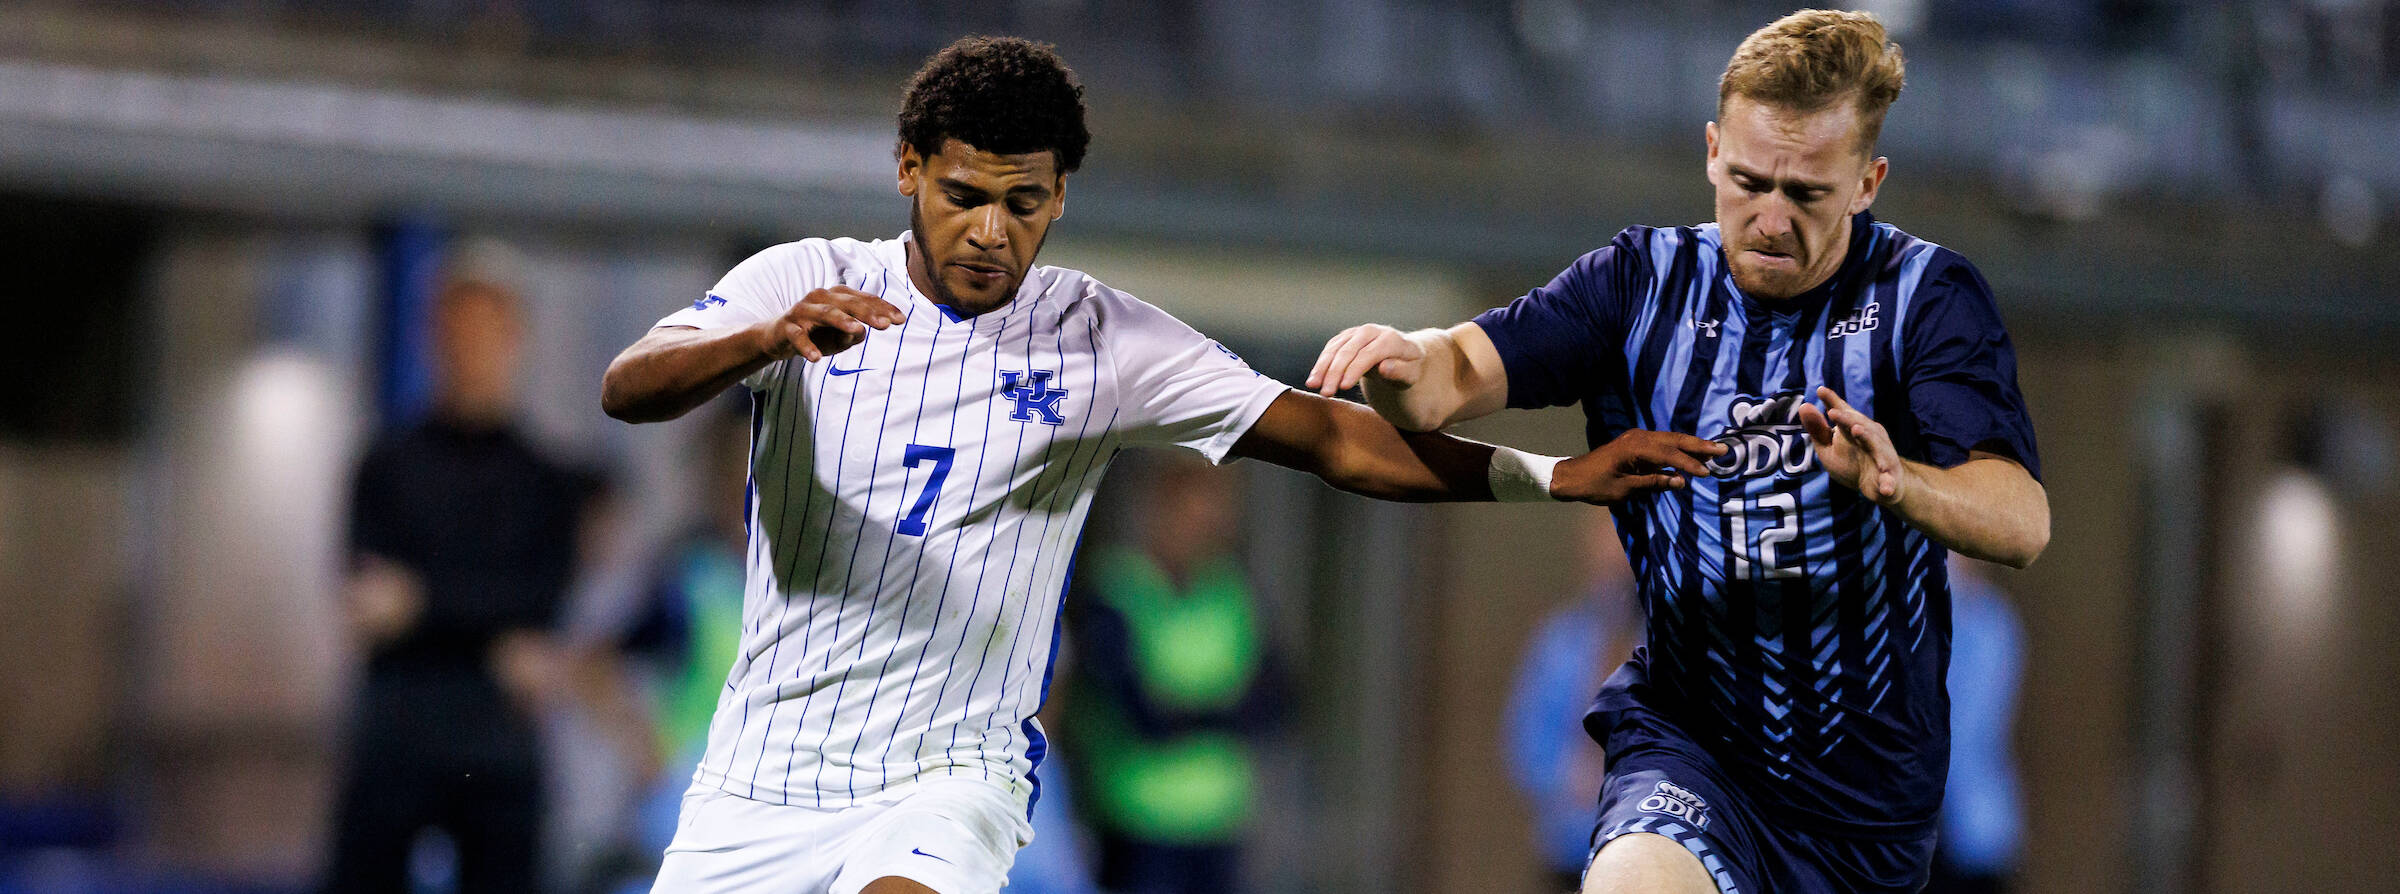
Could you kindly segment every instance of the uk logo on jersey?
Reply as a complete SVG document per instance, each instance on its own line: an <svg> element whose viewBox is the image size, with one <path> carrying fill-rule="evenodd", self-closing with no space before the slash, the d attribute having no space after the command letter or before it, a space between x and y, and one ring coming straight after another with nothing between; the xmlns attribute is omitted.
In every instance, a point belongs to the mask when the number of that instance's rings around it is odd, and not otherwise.
<svg viewBox="0 0 2400 894"><path fill-rule="evenodd" d="M1055 372L1048 370L1032 370L1029 375L1019 371L1007 370L999 372L1002 394L1015 404L1009 416L1012 421L1027 422L1035 421L1037 415L1042 423L1054 426L1064 425L1065 419L1060 404L1071 393L1066 389L1049 387ZM1030 388L1020 383L1030 380Z"/></svg>
<svg viewBox="0 0 2400 894"><path fill-rule="evenodd" d="M721 306L727 304L726 299L710 292L702 298L694 301L693 310L706 310L714 306Z"/></svg>

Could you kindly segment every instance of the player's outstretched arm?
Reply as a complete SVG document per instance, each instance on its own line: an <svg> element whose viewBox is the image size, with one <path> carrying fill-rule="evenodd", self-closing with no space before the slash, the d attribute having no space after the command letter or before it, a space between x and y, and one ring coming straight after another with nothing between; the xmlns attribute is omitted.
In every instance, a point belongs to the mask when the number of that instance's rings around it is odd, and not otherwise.
<svg viewBox="0 0 2400 894"><path fill-rule="evenodd" d="M1565 459L1534 455L1437 433L1403 432L1359 404L1293 391L1279 396L1235 445L1231 452L1317 475L1338 489L1380 499L1415 502L1568 500L1608 505L1640 493L1683 487L1688 475L1707 475L1704 460L1725 450L1721 444L1669 432L1632 431L1583 456Z"/></svg>
<svg viewBox="0 0 2400 894"><path fill-rule="evenodd" d="M1487 415L1505 406L1508 385L1502 361L1489 336L1476 324L1468 321L1446 329L1429 329L1408 333L1380 324L1359 325L1335 335L1324 348L1305 384L1327 398L1347 389L1363 385L1368 404L1394 425L1407 431L1436 431L1455 423Z"/></svg>
<svg viewBox="0 0 2400 894"><path fill-rule="evenodd" d="M1818 389L1827 410L1804 404L1799 414L1821 461L1837 482L1890 509L1948 549L1973 557L2018 568L2027 567L2045 550L2050 534L2050 515L2044 487L2017 461L1989 452L1972 452L1968 461L1947 469L1900 458L1885 428L1857 410L1828 388Z"/></svg>
<svg viewBox="0 0 2400 894"><path fill-rule="evenodd" d="M904 314L882 298L845 287L815 290L780 316L746 326L704 330L682 327L663 327L651 330L612 361L602 382L602 409L613 418L634 423L673 420L770 363L796 355L812 363L864 341L868 328L884 329L904 321Z"/></svg>
<svg viewBox="0 0 2400 894"><path fill-rule="evenodd" d="M1277 398L1232 448L1233 455L1255 458L1315 475L1338 489L1379 499L1413 502L1450 501L1486 501L1494 499L1491 472L1495 449L1489 445L1441 435L1399 431L1363 405L1289 390Z"/></svg>

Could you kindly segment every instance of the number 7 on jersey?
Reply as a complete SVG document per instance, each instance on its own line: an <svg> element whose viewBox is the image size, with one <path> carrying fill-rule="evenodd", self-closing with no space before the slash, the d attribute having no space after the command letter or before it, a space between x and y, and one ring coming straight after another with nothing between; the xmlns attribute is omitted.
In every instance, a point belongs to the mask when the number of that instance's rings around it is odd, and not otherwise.
<svg viewBox="0 0 2400 894"><path fill-rule="evenodd" d="M899 534L922 537L927 531L926 519L951 468L955 455L954 448L909 444L904 451L904 466L916 469L923 461L932 460L934 467L909 514L898 522L896 529Z"/></svg>

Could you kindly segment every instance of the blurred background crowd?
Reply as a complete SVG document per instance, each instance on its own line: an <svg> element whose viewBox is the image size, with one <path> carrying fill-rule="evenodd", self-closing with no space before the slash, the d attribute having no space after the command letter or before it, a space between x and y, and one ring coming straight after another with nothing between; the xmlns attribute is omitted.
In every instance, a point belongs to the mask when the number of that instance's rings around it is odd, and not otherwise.
<svg viewBox="0 0 2400 894"><path fill-rule="evenodd" d="M811 235L891 236L906 226L891 162L900 85L925 55L963 33L1011 32L1054 42L1085 79L1096 142L1043 261L1082 269L1180 315L1284 381L1298 381L1326 336L1354 322L1444 325L1521 294L1626 225L1705 222L1701 132L1731 47L1788 8L1749 0L772 2L762 0L18 0L0 5L0 266L8 284L0 382L0 891L305 891L349 860L392 862L416 891L488 871L517 891L645 890L734 646L746 412L713 406L672 424L628 427L599 414L597 378L614 352L758 247ZM1875 213L1974 258L2001 297L2043 447L2055 537L2030 571L1967 570L1957 599L1953 784L1945 823L1944 891L2378 891L2400 875L2400 587L2394 586L2400 255L2386 250L2400 206L2400 5L2386 0L1876 0L1909 58L1909 84L1883 130L1893 170ZM1574 728L1584 701L1640 634L1603 514L1574 507L1377 505L1270 468L1213 469L1167 454L1129 457L1100 497L1069 603L1037 841L1011 891L1544 892L1572 886L1602 757ZM1465 433L1558 454L1582 450L1579 418L1564 412L1495 416ZM441 768L466 758L514 770L463 783Z"/></svg>

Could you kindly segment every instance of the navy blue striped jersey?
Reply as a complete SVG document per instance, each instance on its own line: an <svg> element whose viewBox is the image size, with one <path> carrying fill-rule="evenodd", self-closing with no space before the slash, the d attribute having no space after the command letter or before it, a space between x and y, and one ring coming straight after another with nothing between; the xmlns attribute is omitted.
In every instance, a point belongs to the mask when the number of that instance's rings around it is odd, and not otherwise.
<svg viewBox="0 0 2400 894"><path fill-rule="evenodd" d="M1747 296L1732 282L1716 227L1630 228L1525 297L1476 317L1504 360L1510 407L1583 406L1593 447L1634 428L1690 433L1731 447L1687 488L1637 497L1613 509L1649 617L1646 644L1598 695L1596 717L1639 704L1668 718L1768 811L1828 832L1898 833L1930 823L1939 806L1947 765L1949 594L1941 546L1833 479L1818 462L1796 412L1824 384L1886 427L1903 457L1941 467L1958 466L1975 450L2010 456L2039 476L2032 426L2017 387L2013 352L1987 285L1963 256L1860 214L1853 219L1848 256L1833 278L1799 297L1772 301Z"/></svg>

